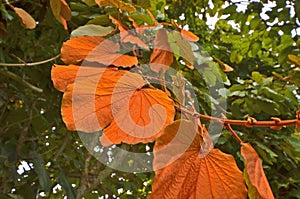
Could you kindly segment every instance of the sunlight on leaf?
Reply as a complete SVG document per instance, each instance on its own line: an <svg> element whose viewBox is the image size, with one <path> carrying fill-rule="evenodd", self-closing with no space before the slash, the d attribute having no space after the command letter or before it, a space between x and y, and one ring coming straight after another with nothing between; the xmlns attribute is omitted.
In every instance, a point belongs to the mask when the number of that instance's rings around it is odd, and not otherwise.
<svg viewBox="0 0 300 199"><path fill-rule="evenodd" d="M250 199L273 199L274 197L272 191L270 187L267 179L263 170L262 164L259 157L256 152L253 148L249 143L242 143L241 150L241 154L245 160L245 171L244 171L246 182L248 186L249 189L248 194Z"/></svg>
<svg viewBox="0 0 300 199"><path fill-rule="evenodd" d="M64 92L62 104L62 114L64 122L69 130L78 130L86 132L94 132L104 129L104 133L101 138L102 144L106 146L123 142L132 144L142 142L150 142L160 135L164 127L173 121L175 111L173 102L165 93L160 90L152 88L143 88L146 83L140 75L123 70L118 70L115 68L106 68L83 66L79 67L74 65L66 66L55 65L52 69L52 80L55 87L59 90Z"/></svg>
<svg viewBox="0 0 300 199"><path fill-rule="evenodd" d="M156 170L156 175L153 183L152 190L151 199L184 199L189 198L222 199L226 198L230 199L234 198L239 199L247 198L247 193L244 180L242 173L238 168L233 157L230 155L224 153L217 149L212 149L206 156L202 157L200 155L200 150L202 142L203 142L199 135L195 132L193 122L182 120L173 123L167 127L163 135L157 139L154 149L155 153L154 160L154 168L158 168L165 164L176 156L178 159L162 169ZM186 141L190 141L192 135L196 134L196 136L191 144L183 154L178 155L176 152L181 146L186 144ZM170 142L177 133L184 133L174 142ZM166 149L162 152L160 152L162 148ZM178 130L182 124L181 130ZM185 133L182 132L184 129Z"/></svg>
<svg viewBox="0 0 300 199"><path fill-rule="evenodd" d="M63 43L61 50L61 58L66 64L78 63L84 60L91 62L96 62L107 65L112 65L124 67L130 67L137 64L138 62L137 58L133 56L126 55L118 53L119 46L113 42L104 38L95 36L80 36L67 41Z"/></svg>

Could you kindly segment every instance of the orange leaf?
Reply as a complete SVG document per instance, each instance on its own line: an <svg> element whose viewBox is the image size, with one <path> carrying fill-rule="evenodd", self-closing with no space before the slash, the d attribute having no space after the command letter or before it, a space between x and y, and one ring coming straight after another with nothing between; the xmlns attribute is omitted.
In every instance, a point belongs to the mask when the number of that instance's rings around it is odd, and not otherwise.
<svg viewBox="0 0 300 199"><path fill-rule="evenodd" d="M135 90L130 97L130 99L125 101L122 99L126 99L129 93L128 94L129 87L127 88L121 88L125 90L119 93L113 101L114 105L121 108L114 115L114 120L107 129L104 130L104 136L99 139L104 146L108 146L112 144L118 144L122 142L133 144L141 142L145 143L154 141L154 139L160 136L164 127L173 121L174 115L174 106L173 101L168 98L167 94L159 90L152 89L148 88ZM136 89L135 86L131 88Z"/></svg>
<svg viewBox="0 0 300 199"><path fill-rule="evenodd" d="M66 2L65 0L50 0L50 4L52 12L56 19L63 24L63 25L66 30L68 29L66 21L71 19L71 12L72 12L69 6Z"/></svg>
<svg viewBox="0 0 300 199"><path fill-rule="evenodd" d="M79 66L75 65L63 66L65 65L55 65L52 67L51 74L51 78L53 82L54 87L58 90L62 92L64 92L68 85L73 83L76 77L77 73L79 69Z"/></svg>
<svg viewBox="0 0 300 199"><path fill-rule="evenodd" d="M56 65L52 70L52 79L56 88L61 91L65 91L62 103L62 114L64 122L69 130L78 130L86 132L93 132L101 130L106 127L101 138L101 142L106 146L123 142L131 144L141 142L148 142L152 141L161 134L162 129L168 124L173 121L175 111L173 101L163 92L159 90L147 88L142 88L146 83L140 75L123 70L118 70L115 68L104 68L83 66L77 67L73 65L67 66L62 66Z"/></svg>
<svg viewBox="0 0 300 199"><path fill-rule="evenodd" d="M130 73L127 71L119 71L114 68L110 68L88 67L84 66L77 69L76 80L71 81L64 93L61 110L63 119L66 125L69 130L78 130L86 132L93 132L101 130L109 124L113 120L111 102L111 95L114 91L114 87L118 81L124 74L128 72L129 76L133 75L132 79L137 74ZM54 80L60 80L59 75ZM55 70L63 71L63 68ZM69 74L75 73L76 67L74 71ZM57 65L54 69L59 67ZM56 82L57 85L60 82ZM63 72L60 76L64 74ZM71 69L67 71L73 70Z"/></svg>
<svg viewBox="0 0 300 199"><path fill-rule="evenodd" d="M245 160L245 172L244 170L247 185L249 189L248 194L250 199L272 199L274 198L273 194L266 177L259 157L256 152L253 148L249 143L242 143L241 150L241 154Z"/></svg>
<svg viewBox="0 0 300 199"><path fill-rule="evenodd" d="M26 28L30 29L34 29L36 26L36 22L34 18L28 13L24 10L22 8L12 7L16 14L19 16Z"/></svg>
<svg viewBox="0 0 300 199"><path fill-rule="evenodd" d="M197 36L193 33L187 30L185 30L179 27L179 25L173 20L172 19L172 23L175 27L181 34L182 38L184 38L184 39L189 41L196 42L199 40L199 37Z"/></svg>
<svg viewBox="0 0 300 199"><path fill-rule="evenodd" d="M61 58L66 64L76 63L80 62L84 60L91 62L96 62L107 65L112 65L126 67L130 67L137 64L138 62L137 58L133 56L125 55L116 52L119 50L119 46L113 42L104 38L96 36L80 36L67 41L63 43L61 50Z"/></svg>
<svg viewBox="0 0 300 199"><path fill-rule="evenodd" d="M154 49L151 55L150 60L150 66L152 70L158 73L161 69L166 70L172 63L174 58L173 55L173 51L170 46L168 41L168 37L165 29L159 29L157 33L154 42Z"/></svg>
<svg viewBox="0 0 300 199"><path fill-rule="evenodd" d="M185 39L189 41L196 42L199 40L199 37L197 36L193 33L189 31L182 29L181 29L180 33L181 31L181 36Z"/></svg>
<svg viewBox="0 0 300 199"><path fill-rule="evenodd" d="M97 0L95 1L100 7L104 7L109 6L115 7L122 10L130 12L134 12L136 11L135 7L130 4L124 2L119 0Z"/></svg>
<svg viewBox="0 0 300 199"><path fill-rule="evenodd" d="M115 25L117 25L120 31L120 35L121 41L125 43L127 42L138 45L138 46L147 50L149 50L149 47L139 38L133 35L131 31L133 30L131 30L129 31L121 22L111 16L109 17Z"/></svg>
<svg viewBox="0 0 300 199"><path fill-rule="evenodd" d="M157 139L154 149L154 168L158 168L163 166L163 164L170 163L167 166L156 171L156 175L152 187L152 193L149 198L152 199L184 199L188 198L223 199L230 199L234 198L238 199L242 199L247 197L246 189L242 173L238 168L233 157L230 155L224 153L217 149L212 149L206 156L202 157L200 150L202 142L199 135L195 132L193 123L185 120L176 121L167 127L163 135ZM185 152L181 154L181 150L187 145L189 145ZM176 135L175 141L170 141L175 137ZM197 137L193 138L194 134ZM174 162L167 162L171 160Z"/></svg>

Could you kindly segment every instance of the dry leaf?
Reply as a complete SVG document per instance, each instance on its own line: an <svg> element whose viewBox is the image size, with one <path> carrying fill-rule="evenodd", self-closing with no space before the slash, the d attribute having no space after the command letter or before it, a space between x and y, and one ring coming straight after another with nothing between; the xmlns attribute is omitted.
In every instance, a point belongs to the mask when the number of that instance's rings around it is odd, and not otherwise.
<svg viewBox="0 0 300 199"><path fill-rule="evenodd" d="M75 38L74 38L63 43L61 50L61 58L65 63L69 64L76 63L80 62L84 60L91 62L97 62L106 65L111 65L125 67L130 67L137 64L138 62L137 58L133 56L125 55L118 53L119 49L119 46L113 42L104 38L96 36L80 36Z"/></svg>
<svg viewBox="0 0 300 199"><path fill-rule="evenodd" d="M248 186L248 194L250 199L274 199L274 197L272 191L270 187L267 179L263 170L262 164L259 157L256 152L253 148L249 143L242 143L241 150L241 154L245 160L245 172L244 170L246 182Z"/></svg>
<svg viewBox="0 0 300 199"><path fill-rule="evenodd" d="M162 70L166 70L173 62L174 57L173 56L173 51L170 46L168 41L168 37L165 29L159 29L157 33L154 42L154 49L151 55L150 60L150 66L152 70L158 73L159 72Z"/></svg>
<svg viewBox="0 0 300 199"><path fill-rule="evenodd" d="M126 43L127 42L134 44L136 44L138 46L147 50L149 50L149 48L141 39L134 35L132 33L133 30L129 30L119 21L111 16L109 16L113 23L118 26L120 33L120 37L122 42Z"/></svg>
<svg viewBox="0 0 300 199"><path fill-rule="evenodd" d="M155 199L184 199L189 198L194 199L198 198L213 199L240 199L247 198L247 193L242 172L238 168L233 157L230 155L224 153L217 149L213 149L205 156L201 158L200 149L203 141L200 137L194 130L194 126L192 122L183 120L179 121L176 121L167 127L162 136L157 139L154 149L154 168L159 168L169 163L169 165L161 169L155 171L156 175L152 187L152 195L148 198ZM181 153L182 149L186 148L187 144L190 144L184 153ZM175 141L171 141L176 135ZM193 138L194 134L197 137Z"/></svg>
<svg viewBox="0 0 300 199"><path fill-rule="evenodd" d="M224 72L230 72L234 70L232 67L218 59L217 57L213 56L212 55L213 58L219 65Z"/></svg>
<svg viewBox="0 0 300 199"><path fill-rule="evenodd" d="M36 26L36 22L35 20L31 15L21 8L13 7L13 9L18 16L19 16L26 28L30 29L34 29Z"/></svg>

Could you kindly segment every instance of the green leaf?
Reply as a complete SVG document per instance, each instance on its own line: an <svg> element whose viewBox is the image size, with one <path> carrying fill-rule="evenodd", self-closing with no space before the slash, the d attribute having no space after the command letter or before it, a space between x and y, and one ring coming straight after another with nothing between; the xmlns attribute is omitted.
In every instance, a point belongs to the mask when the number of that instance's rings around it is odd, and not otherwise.
<svg viewBox="0 0 300 199"><path fill-rule="evenodd" d="M91 7L97 5L95 1L96 0L82 0L84 3Z"/></svg>
<svg viewBox="0 0 300 199"><path fill-rule="evenodd" d="M262 84L263 82L263 78L264 80L263 74L262 76L259 72L255 71L253 72L252 73L252 79L259 84Z"/></svg>
<svg viewBox="0 0 300 199"><path fill-rule="evenodd" d="M72 31L71 35L71 39L72 38L80 36L105 36L111 33L114 29L114 28L110 26L106 27L98 25L90 24L86 24L88 25L81 26L76 29Z"/></svg>
<svg viewBox="0 0 300 199"><path fill-rule="evenodd" d="M67 198L74 199L76 199L76 196L75 191L64 172L59 172L61 173L57 176L57 180L59 184L60 184L67 194Z"/></svg>
<svg viewBox="0 0 300 199"><path fill-rule="evenodd" d="M39 182L42 188L47 192L49 192L51 188L51 184L52 184L49 176L49 172L47 171L45 167L45 163L41 155L35 151L31 153L32 158L33 156L34 170L37 174L39 179Z"/></svg>

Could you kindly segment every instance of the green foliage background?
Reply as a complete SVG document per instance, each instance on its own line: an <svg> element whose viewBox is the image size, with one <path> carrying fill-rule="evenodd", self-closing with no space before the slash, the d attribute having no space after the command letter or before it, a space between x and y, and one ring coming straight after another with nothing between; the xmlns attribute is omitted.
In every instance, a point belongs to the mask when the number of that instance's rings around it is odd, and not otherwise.
<svg viewBox="0 0 300 199"><path fill-rule="evenodd" d="M268 17L262 18L264 4L272 1L266 0L248 2L244 1L198 0L132 0L131 3L138 7L137 12L131 15L142 22L150 19L145 10L150 9L159 21L169 22L175 18L181 26L188 24L189 29L200 37L199 43L207 52L233 67L234 71L224 74L221 79L216 78L215 73L222 70L215 65L204 68L204 78L193 71L174 65L183 71L183 76L193 83L200 105L200 112L208 114L220 105L227 103L226 117L234 119L246 119L248 115L260 120L269 120L272 116L284 119L295 119L295 113L300 107L299 99L300 91L300 68L292 68L288 62L288 55L293 54L299 57L300 13L300 4L297 0L283 1L279 0L273 1L273 7L265 13ZM146 198L151 190L151 184L154 174L151 172L139 174L126 173L113 170L99 162L88 153L77 133L67 131L60 116L61 94L53 88L50 75L52 63L62 63L58 60L37 66L11 67L0 66L0 198L62 198L66 196L70 198L97 198L105 195L111 198ZM27 63L41 61L58 55L63 41L69 39L71 31L87 23L105 26L113 26L108 18L109 14L114 16L118 12L113 8L99 8L93 0L67 0L72 10L72 19L68 23L70 30L66 31L53 15L48 0L10 0L10 4L28 11L38 23L36 29L32 30L25 29L17 15L12 11L5 1L0 2L1 17L0 22L0 63ZM265 128L234 127L242 139L252 144L262 159L265 171L276 198L300 198L300 151L299 130L295 133L294 127L287 127L279 131ZM243 165L239 150L239 145L225 129L216 145L224 151L234 155L241 170ZM216 99L212 101L205 86L205 78L213 85L226 82L226 89L215 90ZM223 17L211 29L207 24L209 19L206 15ZM134 151L144 151L146 146L141 144L134 146L122 146ZM18 167L26 163L31 169L17 173ZM237 11L238 4L246 4L245 11ZM239 28L233 28L228 22L233 21ZM33 86L40 88L42 92L32 88ZM179 20L183 14L185 19ZM225 9L224 4L228 5Z"/></svg>

